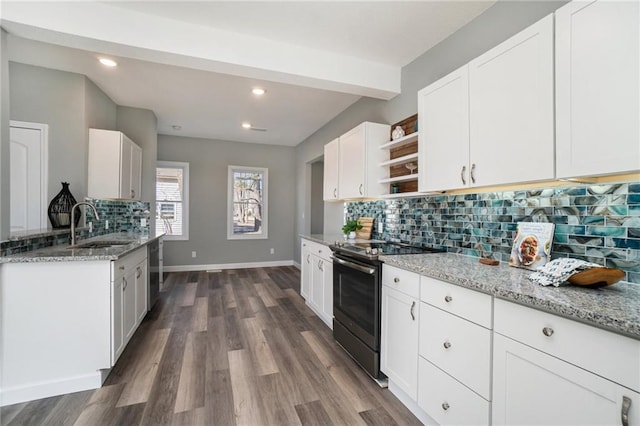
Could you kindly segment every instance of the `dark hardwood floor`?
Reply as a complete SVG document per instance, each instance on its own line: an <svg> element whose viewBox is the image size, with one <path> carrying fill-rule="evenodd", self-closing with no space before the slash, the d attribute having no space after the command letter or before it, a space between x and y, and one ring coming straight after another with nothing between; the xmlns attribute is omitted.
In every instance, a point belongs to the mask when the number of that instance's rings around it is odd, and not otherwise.
<svg viewBox="0 0 640 426"><path fill-rule="evenodd" d="M153 311L148 314L123 353L102 388L3 407L0 412L1 425L275 425L341 425L364 424L372 425L419 424L418 420L386 389L381 389L355 364L333 340L331 332L304 303L299 293L300 273L293 267L223 270L216 273L199 272L171 273L166 276L165 289Z"/></svg>

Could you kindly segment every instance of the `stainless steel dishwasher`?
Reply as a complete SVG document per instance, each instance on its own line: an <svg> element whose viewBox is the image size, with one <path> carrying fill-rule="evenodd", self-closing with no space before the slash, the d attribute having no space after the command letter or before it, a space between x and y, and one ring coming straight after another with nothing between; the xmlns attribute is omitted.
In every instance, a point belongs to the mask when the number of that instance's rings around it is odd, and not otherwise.
<svg viewBox="0 0 640 426"><path fill-rule="evenodd" d="M149 281L148 292L148 310L150 311L158 300L160 291L162 287L163 275L163 243L162 238L159 238L148 244Z"/></svg>

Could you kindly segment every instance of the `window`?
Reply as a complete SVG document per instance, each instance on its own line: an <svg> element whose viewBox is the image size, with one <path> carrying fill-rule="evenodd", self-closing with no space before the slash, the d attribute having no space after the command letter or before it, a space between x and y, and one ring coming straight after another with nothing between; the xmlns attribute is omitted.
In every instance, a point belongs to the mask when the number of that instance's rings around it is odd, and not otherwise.
<svg viewBox="0 0 640 426"><path fill-rule="evenodd" d="M228 166L228 204L227 239L268 239L267 228L267 207L268 169L251 167Z"/></svg>
<svg viewBox="0 0 640 426"><path fill-rule="evenodd" d="M179 162L158 161L156 171L156 233L166 233L165 239L170 240L188 240L189 236L188 231L188 204L189 182L189 163Z"/></svg>

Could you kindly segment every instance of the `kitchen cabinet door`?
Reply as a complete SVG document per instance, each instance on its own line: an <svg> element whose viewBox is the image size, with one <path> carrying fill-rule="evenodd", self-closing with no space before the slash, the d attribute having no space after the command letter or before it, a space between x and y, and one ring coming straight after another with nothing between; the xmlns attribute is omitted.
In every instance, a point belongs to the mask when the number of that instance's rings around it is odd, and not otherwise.
<svg viewBox="0 0 640 426"><path fill-rule="evenodd" d="M535 424L540 425L601 425L626 424L632 425L640 423L640 394L566 362L496 333L494 339L493 425ZM622 420L625 416L629 417L627 423Z"/></svg>
<svg viewBox="0 0 640 426"><path fill-rule="evenodd" d="M123 276L122 293L123 300L122 307L123 315L122 320L123 324L124 344L128 342L135 331L137 323L136 318L135 282L136 272L135 268L129 268L125 273L124 278Z"/></svg>
<svg viewBox="0 0 640 426"><path fill-rule="evenodd" d="M111 366L114 366L124 348L123 315L123 276L119 276L111 285Z"/></svg>
<svg viewBox="0 0 640 426"><path fill-rule="evenodd" d="M556 143L557 177L565 178L635 172L640 169L640 4L636 1L587 1L570 3L556 11Z"/></svg>
<svg viewBox="0 0 640 426"><path fill-rule="evenodd" d="M466 65L446 76L418 92L418 115L420 132L419 143L419 161L420 167L419 190L423 192L457 189L468 187L470 183L469 170L469 97L468 66Z"/></svg>
<svg viewBox="0 0 640 426"><path fill-rule="evenodd" d="M324 146L324 163L323 186L323 198L325 201L330 200L338 200L339 194L338 195L339 176L338 172L339 164L339 139L335 139Z"/></svg>
<svg viewBox="0 0 640 426"><path fill-rule="evenodd" d="M545 18L514 36L469 63L470 135L470 172L471 186L481 186L536 181L554 178L554 99L553 36L553 14Z"/></svg>
<svg viewBox="0 0 640 426"><path fill-rule="evenodd" d="M322 318L327 325L333 329L333 265L332 261L323 260L323 289L322 312Z"/></svg>
<svg viewBox="0 0 640 426"><path fill-rule="evenodd" d="M136 200L141 200L141 187L142 165L142 149L138 146L132 142L131 159L130 187L130 198Z"/></svg>
<svg viewBox="0 0 640 426"><path fill-rule="evenodd" d="M135 267L135 284L136 324L140 324L147 312L148 286L148 273L147 260L146 258Z"/></svg>
<svg viewBox="0 0 640 426"><path fill-rule="evenodd" d="M311 257L311 262L312 268L311 275L310 296L307 302L316 313L320 316L323 307L324 291L324 260L317 256L312 254Z"/></svg>
<svg viewBox="0 0 640 426"><path fill-rule="evenodd" d="M312 267L311 262L311 256L309 247L309 243L305 240L302 240L301 245L301 283L300 288L301 296L308 301Z"/></svg>
<svg viewBox="0 0 640 426"><path fill-rule="evenodd" d="M381 371L387 375L392 382L406 393L413 401L417 400L418 375L418 340L419 308L417 299L387 286L383 284L382 288L381 349Z"/></svg>
<svg viewBox="0 0 640 426"><path fill-rule="evenodd" d="M339 162L339 170L338 174L340 179L339 192L340 199L357 198L362 198L365 194L365 168L366 164L365 159L366 156L365 151L365 126L362 124L340 137Z"/></svg>

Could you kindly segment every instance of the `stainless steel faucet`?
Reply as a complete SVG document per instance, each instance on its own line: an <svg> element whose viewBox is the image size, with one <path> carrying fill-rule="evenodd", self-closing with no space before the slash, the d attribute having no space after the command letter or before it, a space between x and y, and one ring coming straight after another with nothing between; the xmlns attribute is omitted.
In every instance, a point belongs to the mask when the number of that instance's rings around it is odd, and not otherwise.
<svg viewBox="0 0 640 426"><path fill-rule="evenodd" d="M99 214L98 214L94 205L90 203L86 202L78 202L72 207L71 212L71 226L70 233L71 245L74 246L76 245L75 221L75 209L81 205L86 205L92 208L95 216L96 220L100 220Z"/></svg>

